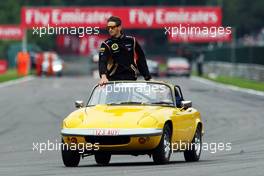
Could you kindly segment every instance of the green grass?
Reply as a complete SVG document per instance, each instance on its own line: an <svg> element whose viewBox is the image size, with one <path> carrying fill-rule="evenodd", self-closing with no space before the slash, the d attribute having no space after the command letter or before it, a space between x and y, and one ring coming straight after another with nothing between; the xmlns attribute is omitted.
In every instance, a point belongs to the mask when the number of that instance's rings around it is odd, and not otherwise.
<svg viewBox="0 0 264 176"><path fill-rule="evenodd" d="M17 73L16 69L11 69L9 70L5 73L4 74L0 74L0 82L6 82L4 81L14 80L22 77L23 76L18 76Z"/></svg>
<svg viewBox="0 0 264 176"><path fill-rule="evenodd" d="M251 89L260 91L264 91L264 82L261 82L247 79L234 77L224 76L218 76L215 78L209 78L208 76L204 76L202 77L216 82L217 82L229 85L237 86L238 87ZM197 73L193 73L193 75L197 76Z"/></svg>
<svg viewBox="0 0 264 176"><path fill-rule="evenodd" d="M233 77L223 76L219 76L213 79L211 78L206 78L220 83L232 85L240 87L245 88L261 91L264 91L264 82L260 82L252 80L245 79L241 78Z"/></svg>

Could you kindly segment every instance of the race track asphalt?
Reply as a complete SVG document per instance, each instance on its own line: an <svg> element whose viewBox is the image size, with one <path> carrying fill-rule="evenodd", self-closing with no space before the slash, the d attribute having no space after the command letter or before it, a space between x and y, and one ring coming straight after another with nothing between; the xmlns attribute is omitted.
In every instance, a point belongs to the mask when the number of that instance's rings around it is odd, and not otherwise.
<svg viewBox="0 0 264 176"><path fill-rule="evenodd" d="M78 168L68 168L64 167L61 157L60 151L39 151L33 150L33 143L60 142L60 135L61 123L64 117L75 109L73 101L81 99L86 101L89 96L91 89L98 81L90 77L80 76L82 77L42 78L36 78L30 81L18 84L0 88L0 175L21 175L25 176L48 175L75 175L96 176L143 175L147 176L196 175L208 175L215 176L220 175L249 176L263 176L264 170L264 97L229 90L208 85L186 78L171 78L167 81L178 84L182 87L185 99L192 100L193 106L200 111L205 125L204 143L205 142L211 145L210 151L202 151L201 161L193 163L185 163L182 153L176 153L172 155L171 162L166 165L153 165L152 159L147 156L112 156L111 163L107 166L97 166L93 156L82 159ZM231 143L232 151L218 150L215 152L214 143Z"/></svg>

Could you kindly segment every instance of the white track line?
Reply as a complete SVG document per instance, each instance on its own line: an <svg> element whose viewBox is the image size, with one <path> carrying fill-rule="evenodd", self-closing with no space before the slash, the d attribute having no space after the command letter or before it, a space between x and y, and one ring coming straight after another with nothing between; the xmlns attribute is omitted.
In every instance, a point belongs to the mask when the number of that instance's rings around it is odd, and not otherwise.
<svg viewBox="0 0 264 176"><path fill-rule="evenodd" d="M241 88L236 86L230 85L219 83L209 80L207 80L207 79L194 76L192 76L191 79L195 81L216 87L220 88L227 89L240 92L247 93L260 96L264 96L264 92L254 90L245 88Z"/></svg>
<svg viewBox="0 0 264 176"><path fill-rule="evenodd" d="M14 85L29 81L33 80L35 77L33 76L25 76L27 77L20 78L13 80L8 81L1 83L0 84L0 88L8 87Z"/></svg>

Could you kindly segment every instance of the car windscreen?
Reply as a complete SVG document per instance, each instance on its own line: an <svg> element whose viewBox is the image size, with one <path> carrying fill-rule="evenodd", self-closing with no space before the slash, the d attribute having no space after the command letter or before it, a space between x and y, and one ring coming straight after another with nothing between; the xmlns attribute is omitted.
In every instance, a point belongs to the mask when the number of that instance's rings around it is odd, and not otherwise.
<svg viewBox="0 0 264 176"><path fill-rule="evenodd" d="M104 86L97 86L92 93L91 97L87 105L108 104L114 105L117 104L117 105L124 104L131 104L162 105L174 106L173 98L171 90L169 86L157 83L148 83L142 82L144 83L111 83L107 84Z"/></svg>

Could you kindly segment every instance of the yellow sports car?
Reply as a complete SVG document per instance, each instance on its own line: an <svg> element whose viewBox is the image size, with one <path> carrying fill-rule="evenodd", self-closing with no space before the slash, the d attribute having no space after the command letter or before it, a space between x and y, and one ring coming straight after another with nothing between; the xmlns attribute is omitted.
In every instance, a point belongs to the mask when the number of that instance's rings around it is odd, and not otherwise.
<svg viewBox="0 0 264 176"><path fill-rule="evenodd" d="M198 161L200 157L202 145L203 125L198 111L192 107L192 102L184 100L180 87L162 82L154 81L119 81L115 82L110 82L103 86L95 86L89 99L86 105L81 101L76 101L75 104L77 110L73 112L66 118L63 121L61 133L62 137L62 159L65 166L70 167L78 166L81 157L83 158L87 156L94 155L97 163L103 165L109 164L112 154L127 154L136 156L146 154L153 157L154 163L159 164L169 163L171 153L182 151L186 161Z"/></svg>

